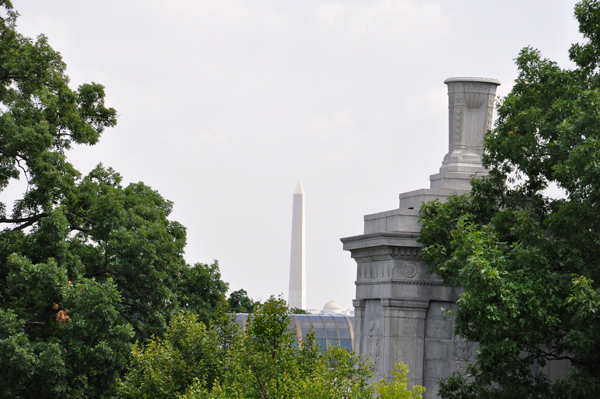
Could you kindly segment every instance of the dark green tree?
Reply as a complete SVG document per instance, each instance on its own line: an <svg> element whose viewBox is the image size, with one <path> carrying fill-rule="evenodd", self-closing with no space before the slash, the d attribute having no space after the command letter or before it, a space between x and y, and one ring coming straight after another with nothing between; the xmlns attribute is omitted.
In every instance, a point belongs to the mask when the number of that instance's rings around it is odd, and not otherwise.
<svg viewBox="0 0 600 399"><path fill-rule="evenodd" d="M576 67L564 70L532 48L523 49L516 60L519 75L511 92L499 103L496 127L486 135L484 163L492 170L488 177L473 181L473 190L469 196L453 197L445 205L438 202L426 204L421 208L423 227L421 234L424 256L432 271L442 276L447 284L461 285L465 289L457 304L455 331L466 339L480 343L476 364L468 369L470 375L455 375L441 383L442 396L448 398L599 398L600 394L600 77L600 1L584 0L576 5L575 14L586 43L572 45L569 54ZM571 366L566 379L550 380L540 370L550 362L567 360ZM565 192L564 198L550 198L543 190L554 184Z"/></svg>
<svg viewBox="0 0 600 399"><path fill-rule="evenodd" d="M293 307L295 308L290 308L290 311L289 309L290 314L307 314L309 313L305 310L300 308L297 308Z"/></svg>
<svg viewBox="0 0 600 399"><path fill-rule="evenodd" d="M13 180L21 178L27 180L27 190L10 209L4 198L0 206L0 396L15 398L110 397L117 378L125 367L135 339L144 340L155 334L162 334L173 314L183 308L198 312L202 320L208 321L213 308L221 301L228 286L221 281L217 264L188 266L183 259L185 228L176 222L167 220L173 205L143 183L121 186L121 177L115 172L100 165L84 177L67 161L66 153L75 144L96 144L104 129L116 125L116 110L104 106L104 87L96 83L81 85L76 91L70 88L61 54L52 49L42 34L35 41L23 36L16 31L17 14L8 0L0 0L0 192Z"/></svg>
<svg viewBox="0 0 600 399"><path fill-rule="evenodd" d="M231 292L228 301L229 306L232 312L237 313L253 313L255 305L259 304L259 302L253 300L248 297L247 292L243 289Z"/></svg>

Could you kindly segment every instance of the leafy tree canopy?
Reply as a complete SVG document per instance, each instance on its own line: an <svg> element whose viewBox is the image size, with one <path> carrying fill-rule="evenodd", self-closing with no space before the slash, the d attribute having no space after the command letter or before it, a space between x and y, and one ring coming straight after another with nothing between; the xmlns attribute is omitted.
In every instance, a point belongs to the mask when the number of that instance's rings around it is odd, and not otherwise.
<svg viewBox="0 0 600 399"><path fill-rule="evenodd" d="M330 347L323 353L316 343L313 331L298 345L295 331L289 329L289 311L284 301L273 297L257 308L249 320L242 334L231 317L224 313L208 327L198 321L194 314L182 313L174 318L164 338L155 338L145 346L135 345L133 355L133 360L124 379L119 386L120 394L129 398L195 399L240 398L312 398L316 399L363 398L394 398L421 399L424 388L416 385L412 390L407 387L406 366L400 365L391 382L381 381L373 385L367 383L372 373L370 365L355 354L338 347Z"/></svg>
<svg viewBox="0 0 600 399"><path fill-rule="evenodd" d="M182 308L198 312L201 320L208 321L214 307L221 301L228 286L221 281L217 264L188 266L183 258L186 235L184 226L168 219L173 204L141 182L123 187L119 173L99 165L84 178L67 160L66 153L75 144L96 144L104 130L116 124L116 111L104 105L104 87L98 83L85 84L71 90L60 53L52 49L42 34L32 41L16 31L17 14L8 0L0 0L0 192L14 179L27 179L27 191L14 204L0 203L0 375L0 391L3 397L75 398L109 396L130 355L132 342L164 333L170 317Z"/></svg>
<svg viewBox="0 0 600 399"><path fill-rule="evenodd" d="M295 308L290 308L290 311L289 309L290 314L307 314L309 313L305 310L300 308L297 308L293 307Z"/></svg>
<svg viewBox="0 0 600 399"><path fill-rule="evenodd" d="M249 298L247 293L245 289L241 289L236 291L231 292L229 298L227 300L231 311L235 313L253 313L255 306L260 304L260 301L255 301Z"/></svg>
<svg viewBox="0 0 600 399"><path fill-rule="evenodd" d="M424 245L424 258L434 272L442 276L446 283L464 286L464 293L458 301L455 331L466 339L480 343L477 361L468 371L470 375L456 375L442 383L442 396L446 398L600 398L600 69L600 1L584 0L576 5L575 14L586 42L572 46L568 54L577 67L564 70L532 48L524 48L516 60L519 74L512 91L499 103L496 127L486 135L484 164L492 170L488 177L473 181L473 192L468 196L450 198L444 205L437 202L426 204L421 208L422 223L421 241ZM572 365L566 379L548 379L543 367L562 359ZM565 192L565 198L549 198L543 190L554 184Z"/></svg>

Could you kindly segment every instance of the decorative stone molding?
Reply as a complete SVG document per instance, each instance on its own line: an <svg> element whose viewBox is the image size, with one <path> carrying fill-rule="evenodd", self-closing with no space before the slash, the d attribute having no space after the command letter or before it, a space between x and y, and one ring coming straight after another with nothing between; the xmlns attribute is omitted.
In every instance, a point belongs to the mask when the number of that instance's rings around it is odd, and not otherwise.
<svg viewBox="0 0 600 399"><path fill-rule="evenodd" d="M392 277L392 266L388 264L381 262L374 262L376 263L359 264L357 268L357 280L365 280L385 278L385 277L390 278Z"/></svg>
<svg viewBox="0 0 600 399"><path fill-rule="evenodd" d="M462 140L462 109L458 108L454 110L454 139L453 141L455 145L460 144Z"/></svg>
<svg viewBox="0 0 600 399"><path fill-rule="evenodd" d="M382 298L381 301L383 307L386 308L394 307L397 308L404 308L421 309L426 310L429 306L429 300L410 300L404 299L386 298Z"/></svg>
<svg viewBox="0 0 600 399"><path fill-rule="evenodd" d="M418 280L424 282L432 282L437 283L441 281L440 277L434 274L429 273L427 265L416 257L415 259L405 260L401 259L388 261L378 261L357 263L357 282L362 284L371 281L395 281Z"/></svg>
<svg viewBox="0 0 600 399"><path fill-rule="evenodd" d="M395 284L411 285L426 286L445 287L446 285L442 282L437 282L417 281L411 281L397 280L393 280L392 283Z"/></svg>
<svg viewBox="0 0 600 399"><path fill-rule="evenodd" d="M409 262L406 262L403 267L403 274L405 277L412 278L416 276L417 276L418 270L418 266L413 263Z"/></svg>
<svg viewBox="0 0 600 399"><path fill-rule="evenodd" d="M355 308L359 308L364 309L366 305L366 301L364 300L359 299L355 299L351 302L353 302L353 307Z"/></svg>
<svg viewBox="0 0 600 399"><path fill-rule="evenodd" d="M421 257L422 255L421 248L402 247L390 246L389 249L389 254L393 256L400 257Z"/></svg>

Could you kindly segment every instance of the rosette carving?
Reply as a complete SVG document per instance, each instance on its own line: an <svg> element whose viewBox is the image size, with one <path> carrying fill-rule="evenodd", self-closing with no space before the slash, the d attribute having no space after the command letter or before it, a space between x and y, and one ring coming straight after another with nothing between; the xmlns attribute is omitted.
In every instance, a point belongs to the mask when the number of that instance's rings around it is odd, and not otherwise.
<svg viewBox="0 0 600 399"><path fill-rule="evenodd" d="M418 266L413 263L409 262L406 262L403 268L403 275L406 277L410 278L414 278L417 274L418 270Z"/></svg>

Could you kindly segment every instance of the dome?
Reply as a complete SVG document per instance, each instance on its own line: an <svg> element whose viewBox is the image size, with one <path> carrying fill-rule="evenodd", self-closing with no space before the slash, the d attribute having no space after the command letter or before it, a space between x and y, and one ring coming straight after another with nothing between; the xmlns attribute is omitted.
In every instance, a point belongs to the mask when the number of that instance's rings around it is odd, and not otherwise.
<svg viewBox="0 0 600 399"><path fill-rule="evenodd" d="M341 305L338 303L334 301L330 301L326 303L323 309L332 309L330 310L337 309L335 310L340 309L341 311Z"/></svg>
<svg viewBox="0 0 600 399"><path fill-rule="evenodd" d="M325 305L320 313L321 314L341 314L344 310L339 303L338 303L334 301L330 301L325 304Z"/></svg>

